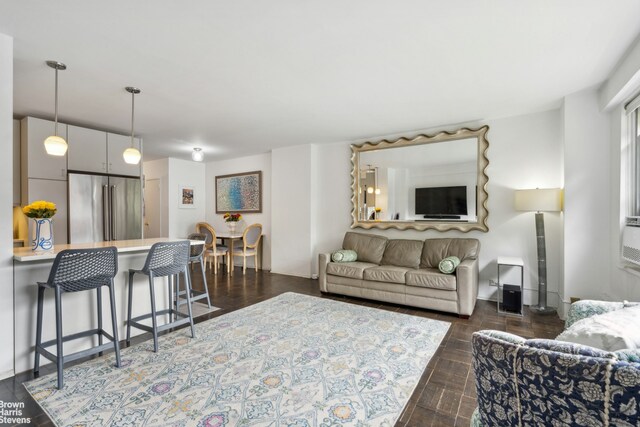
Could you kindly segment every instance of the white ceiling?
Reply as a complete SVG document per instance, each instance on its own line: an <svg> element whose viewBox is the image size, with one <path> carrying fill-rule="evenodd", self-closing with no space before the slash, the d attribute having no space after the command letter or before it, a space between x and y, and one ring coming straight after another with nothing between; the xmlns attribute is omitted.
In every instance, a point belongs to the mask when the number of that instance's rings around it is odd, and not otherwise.
<svg viewBox="0 0 640 427"><path fill-rule="evenodd" d="M422 129L453 123L515 115L557 107L562 96L602 82L640 32L640 2L636 0L437 0L386 1L382 0L273 0L269 1L173 0L64 0L1 0L0 5L0 32L14 37L14 104L16 116L32 115L45 118L53 117L53 71L45 65L45 60L60 60L69 67L60 74L60 121L125 133L130 132L130 96L123 88L129 85L141 87L143 93L136 98L136 131L145 139L145 158L175 157L188 159L193 146L203 147L206 162L268 151L272 148L299 144L349 141Z"/></svg>

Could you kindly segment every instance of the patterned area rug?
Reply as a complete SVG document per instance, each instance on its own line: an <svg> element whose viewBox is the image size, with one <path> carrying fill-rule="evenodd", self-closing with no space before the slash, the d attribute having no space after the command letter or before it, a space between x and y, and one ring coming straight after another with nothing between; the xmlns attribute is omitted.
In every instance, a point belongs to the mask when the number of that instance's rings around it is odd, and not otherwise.
<svg viewBox="0 0 640 427"><path fill-rule="evenodd" d="M113 354L65 369L65 388L58 392L55 373L26 383L25 387L58 426L196 426L200 427L249 426L325 427L346 425L359 427L394 426L426 366L448 329L449 323L293 293L286 293L274 298L196 325L197 339L191 339L187 328L160 337L159 353L153 354L151 341L122 350L123 367L115 369Z"/></svg>

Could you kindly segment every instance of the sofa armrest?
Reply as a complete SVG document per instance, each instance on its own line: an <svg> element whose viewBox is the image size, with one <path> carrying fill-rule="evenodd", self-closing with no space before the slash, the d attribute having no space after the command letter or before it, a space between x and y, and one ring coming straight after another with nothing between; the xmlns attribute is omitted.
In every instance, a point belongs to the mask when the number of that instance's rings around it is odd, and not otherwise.
<svg viewBox="0 0 640 427"><path fill-rule="evenodd" d="M456 280L458 299L458 314L464 316L470 316L473 312L477 298L478 290L479 263L478 259L464 259L458 266L456 270Z"/></svg>
<svg viewBox="0 0 640 427"><path fill-rule="evenodd" d="M319 274L319 288L321 292L328 292L327 286L326 273L326 269L328 264L331 260L331 253L319 253L319 262L318 266Z"/></svg>
<svg viewBox="0 0 640 427"><path fill-rule="evenodd" d="M571 304L565 323L565 329L569 328L574 323L579 320L590 317L595 315L613 311L623 308L624 304L621 302L614 302L591 300L581 300Z"/></svg>

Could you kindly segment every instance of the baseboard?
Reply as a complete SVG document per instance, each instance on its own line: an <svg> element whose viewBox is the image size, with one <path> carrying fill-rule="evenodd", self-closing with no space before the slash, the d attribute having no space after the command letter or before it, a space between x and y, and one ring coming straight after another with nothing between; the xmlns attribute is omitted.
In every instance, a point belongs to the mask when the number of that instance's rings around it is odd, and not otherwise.
<svg viewBox="0 0 640 427"><path fill-rule="evenodd" d="M0 373L0 380L12 377L16 374L15 373L13 369L3 372Z"/></svg>

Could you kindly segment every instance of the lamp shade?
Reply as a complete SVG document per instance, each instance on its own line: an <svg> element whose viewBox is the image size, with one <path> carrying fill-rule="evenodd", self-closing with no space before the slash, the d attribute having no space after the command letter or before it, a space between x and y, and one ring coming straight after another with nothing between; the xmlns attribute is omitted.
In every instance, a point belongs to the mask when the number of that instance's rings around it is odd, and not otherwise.
<svg viewBox="0 0 640 427"><path fill-rule="evenodd" d="M192 160L195 161L199 162L203 161L204 155L201 148L194 148L192 154Z"/></svg>
<svg viewBox="0 0 640 427"><path fill-rule="evenodd" d="M140 151L135 148L131 147L126 149L123 153L123 157L125 162L129 164L137 164L139 163L141 159L141 155Z"/></svg>
<svg viewBox="0 0 640 427"><path fill-rule="evenodd" d="M67 150L68 146L66 142L62 137L58 136L48 136L44 142L45 149L47 154L57 156L64 156Z"/></svg>
<svg viewBox="0 0 640 427"><path fill-rule="evenodd" d="M515 190L515 209L519 211L561 211L563 206L563 194L562 189L558 188L552 189L535 189Z"/></svg>

